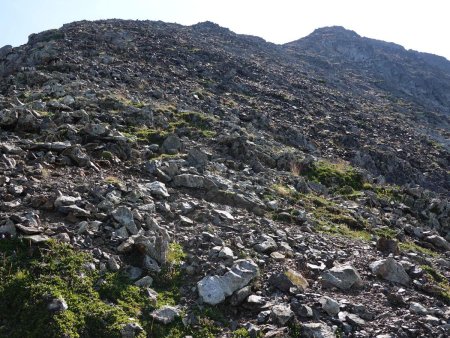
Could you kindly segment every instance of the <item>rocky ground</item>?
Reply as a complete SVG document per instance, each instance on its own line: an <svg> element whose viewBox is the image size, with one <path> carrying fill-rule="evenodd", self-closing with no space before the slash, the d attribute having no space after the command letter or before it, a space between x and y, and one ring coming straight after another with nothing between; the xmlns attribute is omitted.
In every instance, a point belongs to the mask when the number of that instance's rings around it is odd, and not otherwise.
<svg viewBox="0 0 450 338"><path fill-rule="evenodd" d="M448 114L434 101L419 108L427 118L417 117L418 103L354 75L323 77L328 66L318 69L321 58L299 54L296 45L276 46L254 37L237 35L210 22L186 27L163 22L108 21L71 23L59 29L32 35L25 46L0 48L0 337L433 337L448 337L450 330L450 251L448 147L443 141L449 135L445 122L437 126L431 115L447 122Z"/></svg>

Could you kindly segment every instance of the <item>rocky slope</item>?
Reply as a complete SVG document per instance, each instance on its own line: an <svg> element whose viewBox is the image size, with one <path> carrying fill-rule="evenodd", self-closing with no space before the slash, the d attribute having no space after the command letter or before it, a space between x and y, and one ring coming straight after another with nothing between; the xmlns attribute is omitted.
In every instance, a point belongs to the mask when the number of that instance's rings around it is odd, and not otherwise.
<svg viewBox="0 0 450 338"><path fill-rule="evenodd" d="M449 334L450 261L448 117L449 62L438 57L405 50L399 46L364 38L338 27L320 29L305 38L279 47L256 37L239 35L209 22L188 27L160 22L110 20L93 22L75 22L58 29L31 35L26 46L0 48L0 253L0 337L394 337L444 337Z"/></svg>

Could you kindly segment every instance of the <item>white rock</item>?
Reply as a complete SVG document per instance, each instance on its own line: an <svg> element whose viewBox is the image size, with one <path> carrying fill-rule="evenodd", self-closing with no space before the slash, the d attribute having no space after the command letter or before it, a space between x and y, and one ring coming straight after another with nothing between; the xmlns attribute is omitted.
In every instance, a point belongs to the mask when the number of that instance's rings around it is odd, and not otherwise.
<svg viewBox="0 0 450 338"><path fill-rule="evenodd" d="M352 265L348 264L343 265L334 267L329 270L323 272L321 276L322 278L322 282L327 286L334 286L340 288L338 289L347 290L353 287L357 287L362 286L362 279L357 271Z"/></svg>
<svg viewBox="0 0 450 338"><path fill-rule="evenodd" d="M410 312L417 314L424 315L428 314L428 312L426 308L422 305L421 304L416 302L412 302L409 308Z"/></svg>
<svg viewBox="0 0 450 338"><path fill-rule="evenodd" d="M322 305L323 310L329 314L330 316L334 316L338 314L340 310L340 307L338 302L330 297L324 296L319 301Z"/></svg>
<svg viewBox="0 0 450 338"><path fill-rule="evenodd" d="M294 312L291 309L289 305L274 305L272 308L271 312L271 316L274 321L281 326L283 326L294 316Z"/></svg>
<svg viewBox="0 0 450 338"><path fill-rule="evenodd" d="M370 264L370 268L374 274L387 280L405 285L409 284L410 280L408 275L402 265L393 258L389 256L388 258L376 261Z"/></svg>
<svg viewBox="0 0 450 338"><path fill-rule="evenodd" d="M168 324L174 321L175 318L179 316L179 310L175 307L169 306L165 306L161 308L156 310L151 313L151 317L155 320L164 324Z"/></svg>
<svg viewBox="0 0 450 338"><path fill-rule="evenodd" d="M260 273L257 265L252 260L248 259L249 260L240 260L236 261L230 271L229 271L222 276L209 276L205 277L200 281L197 284L199 294L205 303L213 305L217 304L223 301L226 297L231 295L235 291L244 287L254 278Z"/></svg>
<svg viewBox="0 0 450 338"><path fill-rule="evenodd" d="M145 184L145 186L149 191L152 195L160 196L164 197L168 197L170 196L164 183L158 181L154 181L156 182L153 182Z"/></svg>

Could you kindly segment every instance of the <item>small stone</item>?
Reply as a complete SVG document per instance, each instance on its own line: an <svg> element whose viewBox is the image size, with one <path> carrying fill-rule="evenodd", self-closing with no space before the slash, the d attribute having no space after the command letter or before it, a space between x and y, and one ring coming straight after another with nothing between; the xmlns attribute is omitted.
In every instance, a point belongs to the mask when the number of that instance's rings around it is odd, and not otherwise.
<svg viewBox="0 0 450 338"><path fill-rule="evenodd" d="M327 325L323 323L305 323L301 325L301 327L302 337L309 338L335 338L335 334L334 334L332 329Z"/></svg>
<svg viewBox="0 0 450 338"><path fill-rule="evenodd" d="M260 324L264 323L268 320L271 313L271 311L270 310L266 310L258 313L257 318L257 322Z"/></svg>
<svg viewBox="0 0 450 338"><path fill-rule="evenodd" d="M291 309L289 305L274 305L272 308L271 313L271 317L275 323L276 323L281 326L283 326L290 320L294 317L294 313Z"/></svg>
<svg viewBox="0 0 450 338"><path fill-rule="evenodd" d="M425 315L428 314L428 310L422 305L421 304L416 302L412 302L409 308L410 312L421 315Z"/></svg>
<svg viewBox="0 0 450 338"><path fill-rule="evenodd" d="M143 329L139 324L135 323L129 323L125 325L124 325L120 331L121 335L121 338L135 338L137 335L138 334L143 331Z"/></svg>
<svg viewBox="0 0 450 338"><path fill-rule="evenodd" d="M138 233L138 229L134 221L134 218L130 208L124 206L120 206L111 213L112 217L118 222L122 225L126 227L126 228L132 235L136 235Z"/></svg>
<svg viewBox="0 0 450 338"><path fill-rule="evenodd" d="M274 239L269 236L265 235L264 235L260 238L259 243L257 243L254 247L254 248L257 252L264 253L275 251L277 249L277 245Z"/></svg>
<svg viewBox="0 0 450 338"><path fill-rule="evenodd" d="M114 272L119 271L120 269L120 264L118 260L113 256L111 256L108 260L107 265L110 270Z"/></svg>
<svg viewBox="0 0 450 338"><path fill-rule="evenodd" d="M164 197L168 197L170 196L164 183L158 181L154 181L156 182L148 183L145 186L149 191L152 195Z"/></svg>
<svg viewBox="0 0 450 338"><path fill-rule="evenodd" d="M50 303L48 305L48 310L52 311L53 312L62 312L67 310L68 308L68 306L66 302L63 298L54 298L56 299L52 299Z"/></svg>
<svg viewBox="0 0 450 338"><path fill-rule="evenodd" d="M439 325L439 323L440 323L438 318L434 316L428 315L426 315L424 319L427 323L434 326L435 325Z"/></svg>
<svg viewBox="0 0 450 338"><path fill-rule="evenodd" d="M135 282L134 284L137 286L142 287L149 287L151 286L153 282L153 278L149 276L145 276Z"/></svg>
<svg viewBox="0 0 450 338"><path fill-rule="evenodd" d="M350 325L360 327L365 325L365 321L358 316L359 315L349 313L349 314L346 315L346 320Z"/></svg>
<svg viewBox="0 0 450 338"><path fill-rule="evenodd" d="M252 294L247 298L246 307L252 310L259 309L261 309L266 303L266 299L265 301L264 297L258 295Z"/></svg>
<svg viewBox="0 0 450 338"><path fill-rule="evenodd" d="M31 241L31 242L36 244L45 242L49 240L50 238L50 237L40 234L36 234L38 235L34 235L24 236L24 239L27 239Z"/></svg>
<svg viewBox="0 0 450 338"><path fill-rule="evenodd" d="M157 261L151 257L147 255L145 255L143 259L143 265L142 263L143 268L151 272L159 273L161 270L161 269Z"/></svg>
<svg viewBox="0 0 450 338"><path fill-rule="evenodd" d="M280 290L285 292L296 291L292 289L298 289L303 292L309 287L309 284L302 274L291 269L289 269L282 273L274 274L269 277L269 283Z"/></svg>
<svg viewBox="0 0 450 338"><path fill-rule="evenodd" d="M177 153L182 147L182 143L179 137L175 134L171 134L164 140L162 145L161 148L162 152L173 154L173 153Z"/></svg>
<svg viewBox="0 0 450 338"><path fill-rule="evenodd" d="M137 267L138 266L132 266L130 265L126 267L125 272L125 273L129 279L134 280L138 279L142 274L142 269Z"/></svg>
<svg viewBox="0 0 450 338"><path fill-rule="evenodd" d="M168 324L174 321L176 317L180 316L179 315L179 311L176 307L170 306L163 306L162 308L155 310L151 313L151 317L155 320L164 324Z"/></svg>
<svg viewBox="0 0 450 338"><path fill-rule="evenodd" d="M286 256L281 253L277 251L275 251L270 254L270 257L276 261L281 261L285 260Z"/></svg>
<svg viewBox="0 0 450 338"><path fill-rule="evenodd" d="M251 288L250 286L246 286L246 287L240 289L234 292L230 299L230 303L232 306L236 306L242 303L247 297L251 295Z"/></svg>
<svg viewBox="0 0 450 338"><path fill-rule="evenodd" d="M190 226L194 225L194 222L189 218L185 216L180 215L179 218L180 216L180 221L181 225L186 226Z"/></svg>

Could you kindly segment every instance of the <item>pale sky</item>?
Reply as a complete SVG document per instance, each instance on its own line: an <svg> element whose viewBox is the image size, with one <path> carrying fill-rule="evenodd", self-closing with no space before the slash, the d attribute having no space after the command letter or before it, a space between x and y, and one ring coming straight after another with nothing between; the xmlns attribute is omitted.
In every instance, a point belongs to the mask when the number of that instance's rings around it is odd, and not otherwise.
<svg viewBox="0 0 450 338"><path fill-rule="evenodd" d="M314 29L326 26L339 25L352 30L363 36L398 43L406 48L440 55L450 59L450 2L446 0L378 0L374 1L354 0L279 0L275 1L255 0L227 0L223 1L205 0L0 0L0 47L7 44L17 46L26 43L28 35L52 28L59 28L62 24L85 19L89 20L113 18L149 20L159 20L189 25L208 20L230 29L234 32L259 36L270 42L281 43L292 41L310 34Z"/></svg>

